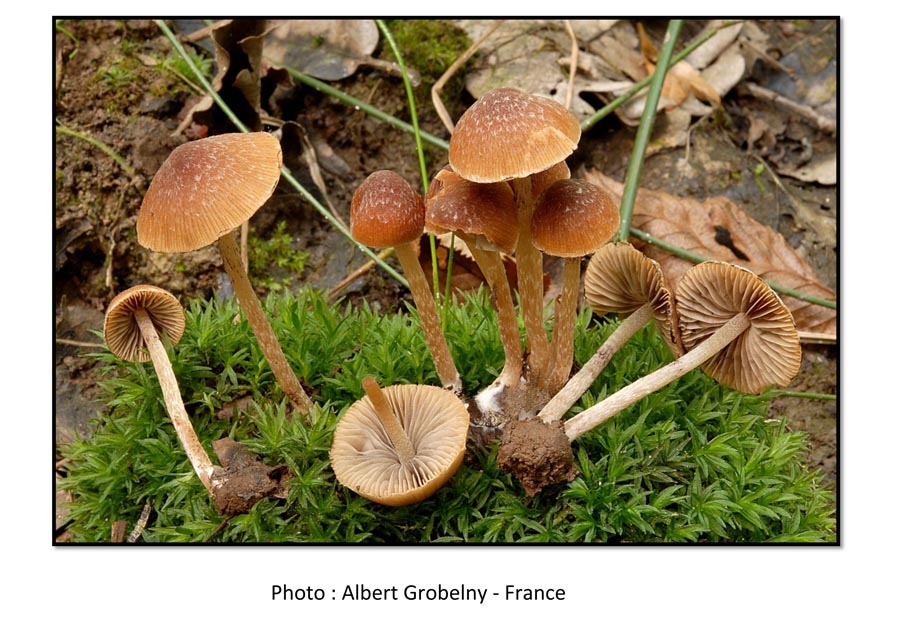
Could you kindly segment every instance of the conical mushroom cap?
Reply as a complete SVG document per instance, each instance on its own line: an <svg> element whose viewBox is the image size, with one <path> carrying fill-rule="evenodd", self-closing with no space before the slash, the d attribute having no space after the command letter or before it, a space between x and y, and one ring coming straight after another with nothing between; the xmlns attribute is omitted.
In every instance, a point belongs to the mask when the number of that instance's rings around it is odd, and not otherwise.
<svg viewBox="0 0 900 625"><path fill-rule="evenodd" d="M425 197L426 215L425 220L427 229L436 234L451 232L467 234L477 238L482 237L492 246L507 253L513 253L518 237L516 210L512 189L506 182L481 184L468 181L448 169L443 169L435 177Z"/></svg>
<svg viewBox="0 0 900 625"><path fill-rule="evenodd" d="M189 252L211 244L250 218L274 192L281 175L282 153L279 141L272 135L263 132L222 134L184 144L174 149L154 177L144 198L137 222L138 243L147 248L159 252Z"/></svg>
<svg viewBox="0 0 900 625"><path fill-rule="evenodd" d="M424 500L449 480L461 464L464 455L469 422L468 410L456 395L441 388L424 385L394 385L385 387L383 391L394 413L398 416L415 452L415 456L407 466L403 464L370 399L365 396L350 406L336 427L330 456L334 473L340 483L367 499L391 506L405 505Z"/></svg>
<svg viewBox="0 0 900 625"><path fill-rule="evenodd" d="M799 370L801 358L799 338L791 312L765 282L749 271L728 263L709 261L692 267L683 275L676 288L676 298L681 338L684 348L688 351L703 341L738 313L746 313L752 325L722 350L702 365L702 369L721 384L746 393L758 393L772 385L787 386Z"/></svg>
<svg viewBox="0 0 900 625"><path fill-rule="evenodd" d="M134 311L140 307L146 310L158 334L166 334L173 345L178 343L185 329L185 318L183 308L175 297L166 290L150 285L137 285L118 294L109 304L104 322L104 333L108 349L118 357L128 361L146 362L150 359L145 342L134 315Z"/></svg>
<svg viewBox="0 0 900 625"><path fill-rule="evenodd" d="M514 88L498 88L488 92L473 104L460 118L451 137L448 156L451 167L462 177L473 182L498 182L515 178L522 178L547 169L565 159L574 151L581 136L581 130L577 118L563 106L550 98L530 95Z"/></svg>
<svg viewBox="0 0 900 625"><path fill-rule="evenodd" d="M594 253L585 270L584 283L585 297L592 310L600 316L612 313L626 317L647 303L651 304L653 318L660 332L672 351L677 355L683 353L676 335L677 327L673 320L675 313L671 294L659 264L634 248L631 244L624 242L607 243Z"/></svg>
<svg viewBox="0 0 900 625"><path fill-rule="evenodd" d="M351 201L350 224L351 234L356 241L370 247L391 247L416 240L423 234L425 222L425 207L422 197L397 173L387 170L372 172L355 191Z"/></svg>
<svg viewBox="0 0 900 625"><path fill-rule="evenodd" d="M531 223L531 232L533 245L546 254L560 257L575 258L591 254L610 239L619 227L619 211L612 198L598 187L584 180L562 179L555 182L545 190L537 201Z"/></svg>

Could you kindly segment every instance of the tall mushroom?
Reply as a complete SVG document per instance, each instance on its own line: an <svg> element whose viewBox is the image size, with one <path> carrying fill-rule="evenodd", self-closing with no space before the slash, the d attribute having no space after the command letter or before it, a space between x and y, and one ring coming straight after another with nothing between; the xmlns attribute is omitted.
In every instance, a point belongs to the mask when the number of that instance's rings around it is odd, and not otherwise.
<svg viewBox="0 0 900 625"><path fill-rule="evenodd" d="M656 322L667 343L676 351L672 319L674 309L672 299L660 266L624 241L606 244L593 255L587 266L584 279L585 298L592 309L598 315L613 313L626 317L588 361L543 408L537 416L545 422L557 421L583 395L609 362L614 354L641 328L652 319Z"/></svg>
<svg viewBox="0 0 900 625"><path fill-rule="evenodd" d="M450 141L448 159L453 170L467 180L482 183L509 181L514 193L519 230L516 252L519 291L530 354L531 377L539 380L544 374L549 360L549 341L543 325L543 272L541 255L531 242L531 220L534 209L531 176L564 161L576 148L582 133L577 118L563 106L549 98L531 95L512 88L499 88L490 91L477 100L459 119Z"/></svg>
<svg viewBox="0 0 900 625"><path fill-rule="evenodd" d="M330 453L332 467L339 482L365 498L390 506L408 505L424 500L447 482L458 469L464 457L469 421L468 409L456 395L438 387L423 385L394 385L382 389L370 375L362 381L366 396L351 405L337 424Z"/></svg>
<svg viewBox="0 0 900 625"><path fill-rule="evenodd" d="M137 285L118 294L109 304L104 321L104 333L107 345L111 352L123 360L141 362L151 360L161 387L166 408L179 439L197 475L210 495L214 497L213 476L215 468L197 436L184 406L175 374L160 335L165 334L173 345L178 343L185 329L184 312L177 299L169 292L151 285Z"/></svg>
<svg viewBox="0 0 900 625"><path fill-rule="evenodd" d="M243 267L233 231L256 212L274 192L281 174L281 148L277 139L266 132L222 134L183 144L174 150L156 173L144 198L137 222L138 243L154 251L183 253L196 250L216 242L239 303L278 382L296 410L309 414L312 403L289 364Z"/></svg>
<svg viewBox="0 0 900 625"><path fill-rule="evenodd" d="M409 282L410 291L420 318L424 335L436 367L437 373L444 387L458 394L462 392L462 383L442 330L433 295L420 264L413 242L418 240L424 231L425 209L422 197L397 173L385 170L373 172L356 190L351 201L350 227L353 238L360 243L372 247L394 247L396 255Z"/></svg>
<svg viewBox="0 0 900 625"><path fill-rule="evenodd" d="M573 440L649 394L659 389L699 366L719 383L744 393L758 393L771 385L787 385L799 370L801 355L798 333L790 311L767 284L750 271L722 262L708 261L690 268L683 276L675 289L681 340L686 353L671 363L619 390L592 407L565 422L565 432L569 440Z"/></svg>
<svg viewBox="0 0 900 625"><path fill-rule="evenodd" d="M581 258L594 252L611 238L619 227L619 211L612 198L598 187L584 180L562 179L549 186L538 199L531 223L531 234L535 247L547 254L565 259L561 294L554 311L554 328L550 364L543 386L552 393L556 393L565 383L571 370L574 347L574 327L581 274Z"/></svg>
<svg viewBox="0 0 900 625"><path fill-rule="evenodd" d="M437 234L453 233L465 243L482 272L493 294L496 304L501 339L505 355L505 363L497 382L501 387L516 387L521 379L523 362L517 315L501 252L511 253L515 247L518 231L515 224L515 208L511 189L507 183L478 184L467 181L448 169L442 169L435 177L424 199L426 208L426 229Z"/></svg>

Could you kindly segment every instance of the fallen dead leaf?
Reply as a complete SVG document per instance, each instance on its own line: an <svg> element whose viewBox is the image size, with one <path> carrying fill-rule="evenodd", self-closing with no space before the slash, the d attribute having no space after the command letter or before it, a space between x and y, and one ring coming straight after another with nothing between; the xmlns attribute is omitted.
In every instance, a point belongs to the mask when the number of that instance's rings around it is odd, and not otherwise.
<svg viewBox="0 0 900 625"><path fill-rule="evenodd" d="M752 271L767 281L823 299L835 300L835 293L820 282L811 267L785 240L780 234L752 219L745 211L725 197L715 196L702 202L661 192L641 189L637 193L632 222L633 226L669 243L706 258L736 264ZM792 310L798 330L834 336L837 331L836 311L789 296L782 296L785 304ZM659 262L673 288L685 271L692 266L691 262L674 256L655 247L634 239L633 243L649 257ZM621 200L623 185L597 171L585 174L585 179L609 192L617 202Z"/></svg>

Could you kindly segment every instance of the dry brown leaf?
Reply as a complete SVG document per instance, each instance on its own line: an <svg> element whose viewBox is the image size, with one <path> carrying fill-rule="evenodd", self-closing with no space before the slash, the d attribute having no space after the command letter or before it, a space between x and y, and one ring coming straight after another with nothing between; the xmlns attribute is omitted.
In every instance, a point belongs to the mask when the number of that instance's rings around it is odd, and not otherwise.
<svg viewBox="0 0 900 625"><path fill-rule="evenodd" d="M702 202L657 191L638 190L632 221L633 226L669 243L708 259L729 262L751 270L765 280L824 299L835 300L835 293L820 282L812 269L778 233L754 220L726 197L714 196ZM784 303L792 310L798 330L836 336L837 326L835 310L783 295ZM634 240L635 245L660 264L673 287L692 263L669 254L655 247ZM621 200L623 185L595 170L584 177L609 192L617 201Z"/></svg>
<svg viewBox="0 0 900 625"><path fill-rule="evenodd" d="M665 108L670 109L681 104L692 94L699 99L717 105L721 102L720 97L716 90L705 81L699 71L685 61L680 61L670 68L664 80L661 95L672 103ZM655 64L657 57L657 50L651 39L646 34L642 24L638 22L637 26L643 63L648 75L655 71Z"/></svg>

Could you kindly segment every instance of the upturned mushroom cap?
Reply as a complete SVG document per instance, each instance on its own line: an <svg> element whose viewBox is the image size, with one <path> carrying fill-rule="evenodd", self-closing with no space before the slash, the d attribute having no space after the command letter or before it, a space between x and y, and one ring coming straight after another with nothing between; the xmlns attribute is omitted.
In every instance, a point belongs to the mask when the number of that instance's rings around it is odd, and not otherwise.
<svg viewBox="0 0 900 625"><path fill-rule="evenodd" d="M351 201L350 224L351 234L356 241L370 247L391 247L416 240L423 234L425 222L425 207L422 197L397 173L387 170L372 172L355 191Z"/></svg>
<svg viewBox="0 0 900 625"><path fill-rule="evenodd" d="M481 183L498 182L515 178L522 178L547 169L565 159L574 151L581 136L581 130L577 118L563 106L550 98L530 95L514 88L498 88L488 92L473 104L460 118L451 137L449 148L449 161L452 168L465 179Z"/></svg>
<svg viewBox="0 0 900 625"><path fill-rule="evenodd" d="M128 361L145 362L151 359L145 347L145 342L134 316L134 311L139 308L145 309L159 334L165 333L173 345L178 343L185 329L185 318L182 306L174 296L166 290L150 285L137 285L118 294L109 304L104 322L104 333L108 349L118 357Z"/></svg>
<svg viewBox="0 0 900 625"><path fill-rule="evenodd" d="M506 182L481 184L466 180L449 169L442 169L435 177L425 197L426 214L425 223L427 229L436 234L451 232L462 233L484 238L491 246L510 254L514 251L518 235L516 220L516 209L512 190Z"/></svg>
<svg viewBox="0 0 900 625"><path fill-rule="evenodd" d="M619 226L619 211L612 198L598 187L583 180L563 179L555 182L543 192L537 202L531 224L531 232L533 243L540 251L553 256L574 258L587 255L595 251L614 235Z"/></svg>
<svg viewBox="0 0 900 625"><path fill-rule="evenodd" d="M464 455L469 422L468 410L456 395L441 388L424 385L393 385L382 389L391 407L400 420L416 454L408 465L404 465L369 397L365 396L350 406L336 427L330 457L335 475L340 483L367 499L391 506L409 505L425 499L448 481L460 466Z"/></svg>
<svg viewBox="0 0 900 625"><path fill-rule="evenodd" d="M677 324L673 323L674 310L672 297L663 273L658 263L644 255L627 242L613 242L605 245L595 252L587 266L584 277L585 298L593 311L601 316L611 313L626 317L647 303L651 305L652 315L662 335L674 353L679 356L682 352L677 337Z"/></svg>
<svg viewBox="0 0 900 625"><path fill-rule="evenodd" d="M273 193L280 178L282 159L281 143L273 136L263 132L222 134L190 142L177 147L169 156L155 175L144 198L137 222L138 243L147 248L159 252L189 252L211 244L250 218Z"/></svg>
<svg viewBox="0 0 900 625"><path fill-rule="evenodd" d="M746 393L758 393L772 385L787 386L798 371L802 360L798 333L791 312L772 289L752 272L728 263L709 261L692 267L683 275L676 288L678 319L683 346L688 352L740 312L746 314L750 321L751 326L727 346L701 366L703 370L721 384Z"/></svg>

